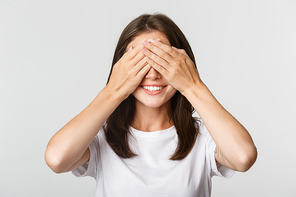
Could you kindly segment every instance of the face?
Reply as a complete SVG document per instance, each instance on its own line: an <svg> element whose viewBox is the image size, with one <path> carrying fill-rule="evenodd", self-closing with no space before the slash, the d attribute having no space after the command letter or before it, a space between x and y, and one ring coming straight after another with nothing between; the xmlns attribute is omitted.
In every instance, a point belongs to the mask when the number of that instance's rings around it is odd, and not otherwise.
<svg viewBox="0 0 296 197"><path fill-rule="evenodd" d="M162 75L153 68L151 68L143 79L138 87L133 93L133 95L136 99L136 107L144 107L155 108L164 107L168 109L170 108L170 100L176 92L176 89L173 88ZM128 50L131 46L135 47L141 44L151 38L155 40L159 38L161 42L170 46L171 46L169 41L165 35L158 31L152 31L154 32L145 33L141 34L134 39L127 47Z"/></svg>

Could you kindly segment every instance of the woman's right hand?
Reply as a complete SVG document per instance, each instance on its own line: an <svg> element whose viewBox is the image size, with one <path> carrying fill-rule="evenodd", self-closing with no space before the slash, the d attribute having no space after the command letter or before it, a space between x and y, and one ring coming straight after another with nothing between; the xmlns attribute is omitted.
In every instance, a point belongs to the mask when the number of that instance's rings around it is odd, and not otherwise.
<svg viewBox="0 0 296 197"><path fill-rule="evenodd" d="M140 43L140 45L134 48L130 47L129 49L113 67L111 76L109 80L109 82L106 87L108 89L116 92L123 96L125 100L131 93L133 93L151 67L147 62L147 57L142 53L141 48L142 50L142 46Z"/></svg>
<svg viewBox="0 0 296 197"><path fill-rule="evenodd" d="M85 109L70 121L53 136L46 149L45 158L46 162L53 171L57 173L66 172L74 169L88 161L90 157L90 155L88 147L99 131L107 119L117 107L123 99L127 98L137 87L151 67L146 61L147 60L141 50L142 46L140 45L125 53L121 59L114 65L110 79L108 84Z"/></svg>

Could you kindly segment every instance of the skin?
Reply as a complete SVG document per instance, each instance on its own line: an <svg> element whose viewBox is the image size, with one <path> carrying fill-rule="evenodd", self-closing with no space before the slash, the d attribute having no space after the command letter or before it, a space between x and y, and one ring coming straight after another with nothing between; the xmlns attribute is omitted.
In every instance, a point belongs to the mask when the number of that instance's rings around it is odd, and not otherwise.
<svg viewBox="0 0 296 197"><path fill-rule="evenodd" d="M154 131L166 129L172 126L173 124L169 117L168 113L170 109L170 100L176 92L176 89L168 83L168 81L157 71L152 66L133 93L133 95L136 99L135 103L136 105L135 117L131 125L133 127L139 130L144 131ZM163 33L156 31L147 33L137 36L130 44L129 42L128 48L140 45L143 49L143 42L152 39L156 39L158 38L162 40L162 42L170 46L170 43L166 37ZM155 85L166 86L160 94L156 95L147 95L143 90L142 85Z"/></svg>
<svg viewBox="0 0 296 197"><path fill-rule="evenodd" d="M217 146L215 153L216 161L220 164L234 170L243 172L248 170L254 163L257 157L257 150L248 131L220 104L206 86L201 80L197 71L194 67L194 64L183 49L178 49L156 40L142 43L144 47L142 50L145 55L149 58L148 63L164 77L165 77L170 84L182 94L186 97L200 116Z"/></svg>
<svg viewBox="0 0 296 197"><path fill-rule="evenodd" d="M135 95L136 101L136 108L135 117L131 126L139 130L146 131L153 131L166 129L173 125L168 115L171 98L177 90L185 96L199 114L216 144L215 157L217 162L222 165L237 171L246 171L252 166L256 159L257 155L256 148L247 130L228 112L223 107L215 98L207 87L201 80L197 71L194 67L194 65L184 50L175 48L171 46L167 38L160 31L147 32L136 37L127 47L128 51L123 56L114 66L112 72L109 83L83 111L75 117L54 135L48 144L45 155L45 159L50 168L57 173L70 171L84 164L89 160L90 154L88 147L106 120L121 102L131 94ZM151 96L146 94L141 87L144 84L151 84L164 85L167 87L160 94Z"/></svg>

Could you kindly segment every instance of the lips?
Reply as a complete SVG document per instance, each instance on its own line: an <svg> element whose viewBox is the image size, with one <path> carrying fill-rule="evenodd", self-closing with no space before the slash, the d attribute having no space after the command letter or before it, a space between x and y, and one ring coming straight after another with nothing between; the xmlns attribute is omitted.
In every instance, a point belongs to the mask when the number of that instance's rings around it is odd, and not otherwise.
<svg viewBox="0 0 296 197"><path fill-rule="evenodd" d="M161 93L166 87L166 85L142 85L141 87L144 91L146 93L149 95L156 95Z"/></svg>
<svg viewBox="0 0 296 197"><path fill-rule="evenodd" d="M144 89L152 92L160 90L164 88L164 86L142 86Z"/></svg>

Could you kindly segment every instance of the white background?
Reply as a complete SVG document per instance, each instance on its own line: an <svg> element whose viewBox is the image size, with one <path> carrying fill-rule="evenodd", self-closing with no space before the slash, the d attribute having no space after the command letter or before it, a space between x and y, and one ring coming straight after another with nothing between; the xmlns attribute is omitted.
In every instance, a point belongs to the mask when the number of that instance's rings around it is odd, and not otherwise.
<svg viewBox="0 0 296 197"><path fill-rule="evenodd" d="M49 1L29 0L0 0L0 154L0 197L50 197L54 196L89 197L94 196L95 182L92 178L76 178L70 173L56 175L48 168L44 160L44 152L47 144L53 134L87 106L104 86L108 76L114 50L120 34L124 27L134 18L144 13L162 12L174 20L187 37L194 51L201 77L217 98L251 133L259 152L257 163L246 173L236 173L231 179L213 178L213 197L259 197L263 196L274 197L289 197L296 196L295 179L296 171L295 146L296 128L295 124L296 96L295 90L296 42L296 0L250 0L246 1L228 0L177 0L163 1L155 0L145 1L127 0L121 1L99 0L53 0Z"/></svg>

